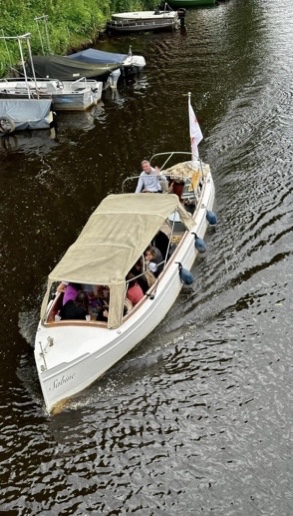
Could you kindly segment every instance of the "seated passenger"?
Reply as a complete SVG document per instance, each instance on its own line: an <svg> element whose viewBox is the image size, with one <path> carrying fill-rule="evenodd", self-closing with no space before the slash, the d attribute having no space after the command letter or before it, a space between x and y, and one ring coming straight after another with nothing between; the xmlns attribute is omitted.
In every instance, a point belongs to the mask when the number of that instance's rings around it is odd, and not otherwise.
<svg viewBox="0 0 293 516"><path fill-rule="evenodd" d="M143 257L141 257L132 268L130 272L133 274L141 288L144 294L145 294L150 287L150 286L154 284L155 280L155 278L151 272L149 271L144 270L144 262Z"/></svg>
<svg viewBox="0 0 293 516"><path fill-rule="evenodd" d="M148 246L146 250L145 251L145 259L147 263L147 268L157 277L162 270L163 268L163 258L161 253L159 249L153 246Z"/></svg>
<svg viewBox="0 0 293 516"><path fill-rule="evenodd" d="M86 316L88 315L88 298L87 294L81 291L79 292L74 300L71 299L66 302L61 309L59 313L61 320L86 320Z"/></svg>
<svg viewBox="0 0 293 516"><path fill-rule="evenodd" d="M158 266L154 260L155 256L155 255L154 251L150 250L147 250L145 253L145 258L146 266L147 270L152 272L155 276L158 270Z"/></svg>
<svg viewBox="0 0 293 516"><path fill-rule="evenodd" d="M185 183L183 179L178 178L176 179L170 176L168 183L168 189L169 193L173 193L177 195L180 201L182 202L182 196Z"/></svg>
<svg viewBox="0 0 293 516"><path fill-rule="evenodd" d="M138 283L136 279L132 273L129 273L126 279L128 283L128 287L126 296L131 302L134 307L144 296L144 293L142 289Z"/></svg>
<svg viewBox="0 0 293 516"><path fill-rule="evenodd" d="M95 285L89 284L83 284L82 286L82 290L88 295L89 301L90 303L90 300L95 298L97 295L97 288Z"/></svg>
<svg viewBox="0 0 293 516"><path fill-rule="evenodd" d="M72 300L74 300L81 289L81 285L76 283L71 283L63 281L58 285L57 290L57 292L64 292L62 304L65 305L67 301Z"/></svg>
<svg viewBox="0 0 293 516"><path fill-rule="evenodd" d="M96 304L95 305L95 310L96 320L101 321L107 321L108 319L109 297L109 289L108 287L98 286L97 289L97 297L95 300Z"/></svg>
<svg viewBox="0 0 293 516"><path fill-rule="evenodd" d="M162 189L160 179L166 180L165 176L161 175L160 171L158 167L153 168L148 160L143 160L141 163L142 169L143 169L139 177L135 193L147 192L152 193L162 193Z"/></svg>

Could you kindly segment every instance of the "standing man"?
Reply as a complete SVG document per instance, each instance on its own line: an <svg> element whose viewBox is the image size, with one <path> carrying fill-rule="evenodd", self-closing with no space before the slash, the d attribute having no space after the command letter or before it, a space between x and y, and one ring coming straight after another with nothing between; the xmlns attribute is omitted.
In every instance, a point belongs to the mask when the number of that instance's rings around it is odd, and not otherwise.
<svg viewBox="0 0 293 516"><path fill-rule="evenodd" d="M162 193L162 188L160 183L160 179L167 179L160 174L160 169L157 167L153 168L148 160L143 160L141 163L142 169L135 192L136 193L146 192L155 193Z"/></svg>

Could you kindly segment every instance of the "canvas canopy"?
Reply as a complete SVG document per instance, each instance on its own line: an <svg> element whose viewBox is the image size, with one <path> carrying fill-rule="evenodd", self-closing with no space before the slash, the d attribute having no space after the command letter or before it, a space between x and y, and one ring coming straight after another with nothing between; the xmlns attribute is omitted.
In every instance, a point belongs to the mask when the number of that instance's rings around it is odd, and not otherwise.
<svg viewBox="0 0 293 516"><path fill-rule="evenodd" d="M89 63L118 63L121 65L127 59L128 55L124 54L107 52L105 51L101 51L94 49L90 48L85 50L72 54L66 57L75 60L77 60Z"/></svg>
<svg viewBox="0 0 293 516"><path fill-rule="evenodd" d="M35 73L37 78L44 78L48 77L60 80L75 80L81 77L89 78L92 77L100 77L104 76L105 78L114 70L121 67L120 63L115 63L111 62L107 63L95 63L69 59L69 57L48 55L46 56L32 56L32 60ZM29 61L26 65L29 74L33 73Z"/></svg>
<svg viewBox="0 0 293 516"><path fill-rule="evenodd" d="M41 318L45 315L50 289L53 282L65 281L84 284L105 285L110 286L110 299L108 327L113 328L121 325L126 289L125 279L129 271L138 260L170 214L177 210L184 225L189 229L193 227L194 221L181 204L176 195L134 194L127 194L111 195L104 199L91 216L76 241L68 250L49 276L47 293L42 306Z"/></svg>
<svg viewBox="0 0 293 516"><path fill-rule="evenodd" d="M49 129L50 125L53 120L51 109L52 99L16 99L0 100L0 117L5 117L7 116L12 119L17 130L34 129Z"/></svg>

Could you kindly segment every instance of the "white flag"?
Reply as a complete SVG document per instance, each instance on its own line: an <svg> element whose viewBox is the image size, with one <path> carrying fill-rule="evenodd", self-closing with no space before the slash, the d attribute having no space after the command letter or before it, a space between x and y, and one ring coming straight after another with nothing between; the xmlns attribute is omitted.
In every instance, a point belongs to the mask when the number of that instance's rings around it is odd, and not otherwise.
<svg viewBox="0 0 293 516"><path fill-rule="evenodd" d="M190 136L191 142L192 160L198 160L199 156L198 150L198 146L203 137L202 133L195 114L191 105L190 100L190 95L189 98L188 108L189 114L189 120Z"/></svg>

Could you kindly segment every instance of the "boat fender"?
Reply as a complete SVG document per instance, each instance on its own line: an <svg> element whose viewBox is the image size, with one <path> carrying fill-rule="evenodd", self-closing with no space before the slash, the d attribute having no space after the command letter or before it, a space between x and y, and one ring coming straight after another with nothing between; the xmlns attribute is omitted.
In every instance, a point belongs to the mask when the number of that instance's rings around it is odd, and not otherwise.
<svg viewBox="0 0 293 516"><path fill-rule="evenodd" d="M9 134L15 131L16 125L15 127L15 123L12 118L7 115L0 117L0 133L7 134Z"/></svg>
<svg viewBox="0 0 293 516"><path fill-rule="evenodd" d="M184 268L180 262L175 262L178 264L179 270L179 275L182 283L186 285L189 285L193 283L195 281L191 272Z"/></svg>
<svg viewBox="0 0 293 516"><path fill-rule="evenodd" d="M207 221L208 221L210 225L216 225L217 223L217 219L216 215L213 211L209 210L208 209L206 215Z"/></svg>
<svg viewBox="0 0 293 516"><path fill-rule="evenodd" d="M194 235L194 243L195 247L199 253L204 254L206 251L206 245L203 239L199 238L196 233L193 232L192 234Z"/></svg>

